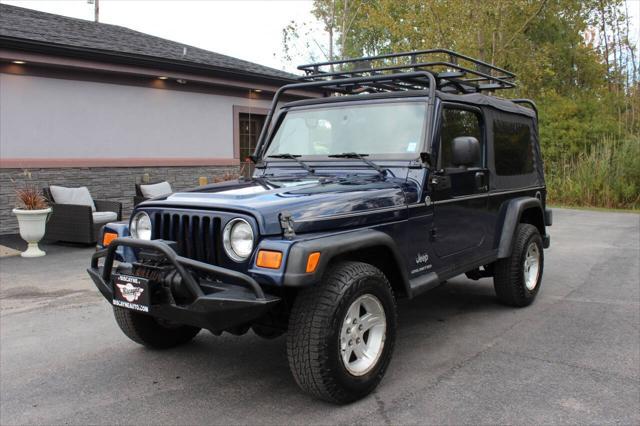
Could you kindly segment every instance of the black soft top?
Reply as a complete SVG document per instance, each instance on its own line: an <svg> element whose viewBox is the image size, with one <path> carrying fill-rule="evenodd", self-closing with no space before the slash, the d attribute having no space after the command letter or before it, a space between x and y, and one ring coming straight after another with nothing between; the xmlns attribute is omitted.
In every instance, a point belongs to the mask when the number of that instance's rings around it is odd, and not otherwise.
<svg viewBox="0 0 640 426"><path fill-rule="evenodd" d="M536 112L532 109L516 104L508 99L486 95L481 93L459 94L451 94L438 91L436 96L445 101L458 102L479 106L487 106L505 112L518 114L527 116L536 119Z"/></svg>

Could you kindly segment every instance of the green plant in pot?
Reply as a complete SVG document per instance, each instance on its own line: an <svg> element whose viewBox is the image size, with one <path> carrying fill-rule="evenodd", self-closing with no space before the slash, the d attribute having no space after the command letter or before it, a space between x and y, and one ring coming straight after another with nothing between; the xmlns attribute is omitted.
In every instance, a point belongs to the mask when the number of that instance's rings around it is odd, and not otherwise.
<svg viewBox="0 0 640 426"><path fill-rule="evenodd" d="M16 190L17 202L17 206L13 211L17 218L19 225L20 235L28 244L28 249L21 254L22 257L40 257L47 254L39 248L38 244L45 234L46 225L51 209L41 191L32 186L26 186Z"/></svg>

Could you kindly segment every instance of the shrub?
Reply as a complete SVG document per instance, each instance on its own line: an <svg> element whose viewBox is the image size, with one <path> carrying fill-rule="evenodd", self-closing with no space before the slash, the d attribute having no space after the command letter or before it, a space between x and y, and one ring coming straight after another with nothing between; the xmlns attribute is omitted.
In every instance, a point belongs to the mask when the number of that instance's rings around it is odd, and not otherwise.
<svg viewBox="0 0 640 426"><path fill-rule="evenodd" d="M567 156L558 161L547 164L545 168L547 183L549 202L557 204L572 206L586 206L614 208L640 209L640 137L632 137L627 139L617 140L604 139L599 143L595 144L587 151L575 156Z"/></svg>
<svg viewBox="0 0 640 426"><path fill-rule="evenodd" d="M240 178L240 174L233 172L226 172L222 175L217 175L212 178L212 183L219 183L238 179Z"/></svg>
<svg viewBox="0 0 640 426"><path fill-rule="evenodd" d="M28 186L16 190L17 202L17 208L25 210L39 210L48 208L48 204L46 199L40 191L34 187Z"/></svg>
<svg viewBox="0 0 640 426"><path fill-rule="evenodd" d="M43 195L41 191L37 189L33 182L31 172L28 170L23 170L18 178L11 177L12 184L18 189L15 189L16 197L16 208L24 210L36 210L45 209L49 207L47 199Z"/></svg>

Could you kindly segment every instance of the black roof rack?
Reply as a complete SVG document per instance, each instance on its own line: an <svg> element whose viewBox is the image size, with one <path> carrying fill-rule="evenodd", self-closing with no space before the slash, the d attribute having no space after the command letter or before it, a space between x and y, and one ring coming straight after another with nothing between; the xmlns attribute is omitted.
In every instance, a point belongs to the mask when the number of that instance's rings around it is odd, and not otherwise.
<svg viewBox="0 0 640 426"><path fill-rule="evenodd" d="M418 51L325 62L303 65L297 68L305 72L305 76L300 77L301 81L280 87L274 95L252 158L254 162L261 158L267 147L267 135L275 112L281 97L286 91L297 90L318 90L326 93L355 94L415 90L427 90L427 107L433 110L436 90L449 93L476 93L516 87L514 74L503 69L447 49L431 49ZM431 129L432 114L428 113L426 127ZM430 146L426 146L426 153L430 153Z"/></svg>
<svg viewBox="0 0 640 426"><path fill-rule="evenodd" d="M297 68L306 73L300 80L326 84L319 84L323 89L346 94L366 93L388 91L421 90L429 88L429 79L414 76L416 72L426 72L432 74L435 78L438 90L453 93L475 93L516 87L514 74L506 70L448 49L430 49L417 51L332 61L302 65ZM379 76L393 74L393 79L344 86L344 79ZM402 78L403 73L407 73L407 78Z"/></svg>

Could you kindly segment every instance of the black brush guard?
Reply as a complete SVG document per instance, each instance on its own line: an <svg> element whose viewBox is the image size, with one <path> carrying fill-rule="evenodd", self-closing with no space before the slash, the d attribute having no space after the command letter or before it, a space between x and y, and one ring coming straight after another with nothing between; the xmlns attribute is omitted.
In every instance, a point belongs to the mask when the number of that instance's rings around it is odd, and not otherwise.
<svg viewBox="0 0 640 426"><path fill-rule="evenodd" d="M119 246L126 246L136 249L143 249L161 254L180 276L183 284L193 298L193 302L183 305L170 302L156 304L152 303L149 310L149 315L174 322L208 329L216 332L246 324L260 317L279 302L280 298L265 293L258 283L251 277L242 273L179 256L167 243L161 240L149 241L135 239L128 237L114 239L106 248L98 250L93 254L90 267L87 271L102 295L111 303L113 299L113 281L115 274L113 270L116 251ZM198 282L189 271L189 268L205 272L219 280L214 282ZM104 262L101 267L98 261L104 257Z"/></svg>

